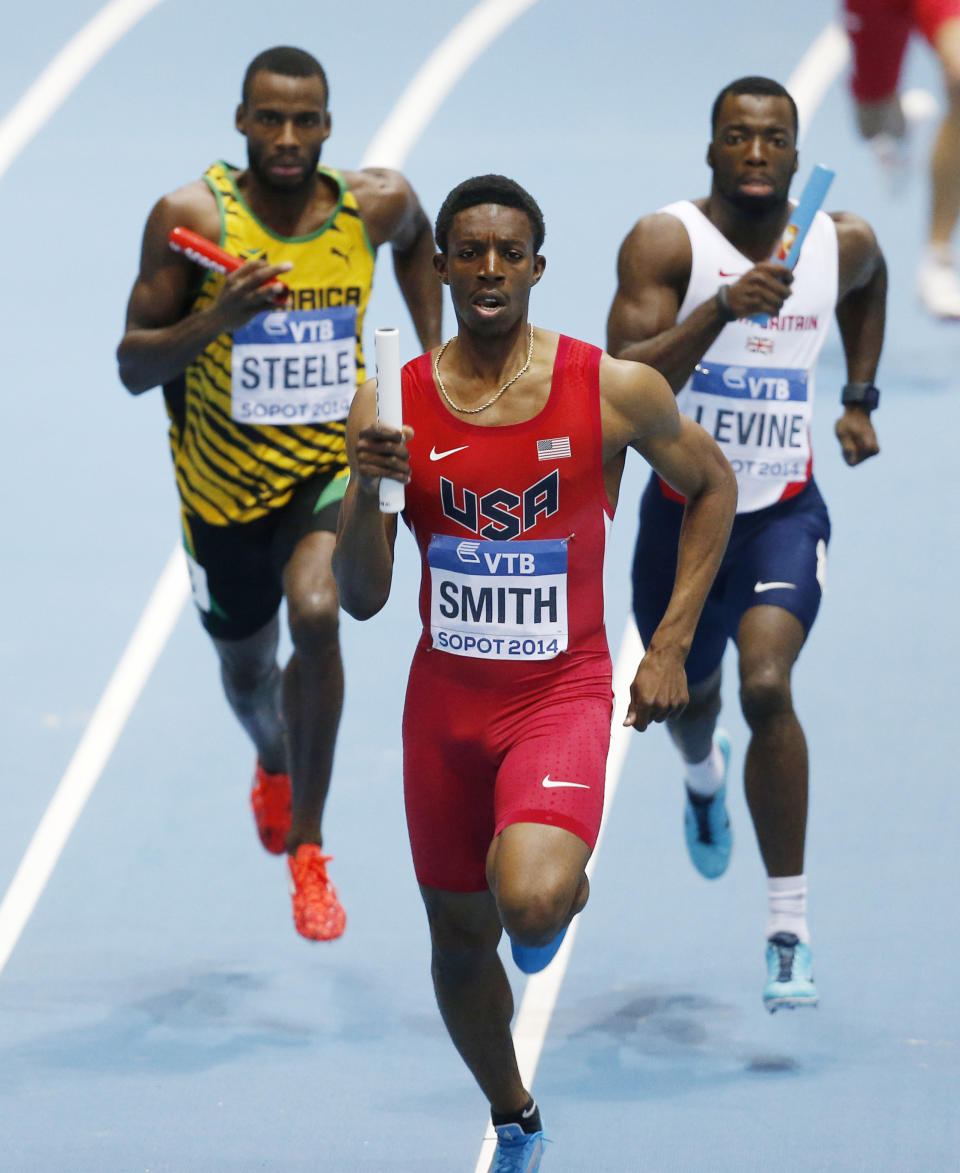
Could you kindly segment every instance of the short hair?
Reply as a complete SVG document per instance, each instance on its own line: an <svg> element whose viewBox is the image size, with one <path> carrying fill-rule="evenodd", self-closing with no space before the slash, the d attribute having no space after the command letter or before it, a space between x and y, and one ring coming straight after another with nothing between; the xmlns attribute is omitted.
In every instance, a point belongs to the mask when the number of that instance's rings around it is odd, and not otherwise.
<svg viewBox="0 0 960 1173"><path fill-rule="evenodd" d="M260 72L269 72L291 77L320 77L323 85L326 98L329 99L329 88L325 72L319 61L309 53L301 49L287 46L278 46L263 51L254 58L246 69L242 85L242 100L244 104L248 101L254 76Z"/></svg>
<svg viewBox="0 0 960 1173"><path fill-rule="evenodd" d="M711 113L711 123L712 137L716 136L718 130L720 110L724 100L729 95L769 96L788 99L793 116L795 137L799 130L799 119L798 110L795 100L786 88L775 80L761 76L746 76L730 83L722 89L715 99Z"/></svg>
<svg viewBox="0 0 960 1173"><path fill-rule="evenodd" d="M447 251L449 233L453 218L459 212L479 205L488 204L517 208L527 215L532 229L534 252L538 254L545 237L545 225L542 211L532 196L516 182L504 176L495 173L470 178L457 185L446 197L437 216L435 227L436 245L443 254Z"/></svg>

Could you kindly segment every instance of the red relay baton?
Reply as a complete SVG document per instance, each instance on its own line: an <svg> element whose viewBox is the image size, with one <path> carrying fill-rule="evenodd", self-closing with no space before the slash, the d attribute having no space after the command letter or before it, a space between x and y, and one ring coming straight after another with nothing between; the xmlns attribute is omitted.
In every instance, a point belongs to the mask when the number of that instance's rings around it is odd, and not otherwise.
<svg viewBox="0 0 960 1173"><path fill-rule="evenodd" d="M225 274L232 272L240 268L244 262L199 234L180 226L172 228L168 241L169 247L200 266ZM279 284L281 288L275 299L277 305L283 305L290 293L289 287L281 281L275 279L270 284Z"/></svg>

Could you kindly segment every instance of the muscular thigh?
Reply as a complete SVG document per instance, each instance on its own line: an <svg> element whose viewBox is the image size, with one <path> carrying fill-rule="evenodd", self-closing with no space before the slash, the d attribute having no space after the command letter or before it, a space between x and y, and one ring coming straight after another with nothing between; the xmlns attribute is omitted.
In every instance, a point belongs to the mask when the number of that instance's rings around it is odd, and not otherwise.
<svg viewBox="0 0 960 1173"><path fill-rule="evenodd" d="M592 656L580 673L565 659L555 672L545 672L541 683L510 687L516 673L505 672L504 688L475 688L462 678L460 666L438 661L436 651L419 649L411 669L404 714L404 789L407 820L416 874L421 886L457 892L483 891L487 886L486 861L491 841L506 827L523 821L554 826L578 835L592 850L599 829L612 705L609 658Z"/></svg>
<svg viewBox="0 0 960 1173"><path fill-rule="evenodd" d="M744 614L753 607L770 606L785 609L799 621L806 636L814 622L820 605L826 572L826 561L830 530L828 514L815 484L811 483L803 493L791 501L737 519L728 555L730 565L723 601L726 627L735 638L739 632Z"/></svg>
<svg viewBox="0 0 960 1173"><path fill-rule="evenodd" d="M509 744L497 772L495 792L495 836L514 823L533 823L556 827L578 836L591 851L595 845L602 815L607 752L609 745L612 698L608 679L586 679L579 686L569 681L561 695L545 695L510 723Z"/></svg>

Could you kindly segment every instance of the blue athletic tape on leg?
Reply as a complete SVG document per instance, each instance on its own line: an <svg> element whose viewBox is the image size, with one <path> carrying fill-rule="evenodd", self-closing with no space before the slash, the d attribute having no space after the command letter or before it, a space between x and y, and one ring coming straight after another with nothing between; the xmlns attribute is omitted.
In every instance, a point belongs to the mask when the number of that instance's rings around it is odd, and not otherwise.
<svg viewBox="0 0 960 1173"><path fill-rule="evenodd" d="M511 940L511 949L513 958L519 969L526 974L533 974L541 971L549 964L558 951L567 931L565 927L550 943L541 947L524 947Z"/></svg>

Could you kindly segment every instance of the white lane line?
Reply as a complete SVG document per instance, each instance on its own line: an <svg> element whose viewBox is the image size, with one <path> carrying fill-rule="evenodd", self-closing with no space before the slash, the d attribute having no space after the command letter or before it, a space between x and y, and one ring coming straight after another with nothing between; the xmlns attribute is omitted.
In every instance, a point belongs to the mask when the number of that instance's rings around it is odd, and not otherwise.
<svg viewBox="0 0 960 1173"><path fill-rule="evenodd" d="M4 967L47 882L64 847L177 620L189 592L185 563L180 548L171 556L99 702L73 756L41 820L0 907L0 972Z"/></svg>
<svg viewBox="0 0 960 1173"><path fill-rule="evenodd" d="M543 972L529 977L512 1031L522 1080L527 1088L531 1088L545 1038L575 940L578 923L576 918L571 924L564 942L553 961ZM827 92L847 65L849 54L847 37L838 24L829 24L813 42L794 70L786 85L798 106L801 131L809 125ZM608 816L634 731L623 726L630 686L642 653L642 645L632 617L626 621L614 670L615 705L611 733L611 742L606 771L604 813L597 843L587 867L587 876L592 876ZM474 1173L487 1173L495 1147L495 1134L488 1124Z"/></svg>
<svg viewBox="0 0 960 1173"><path fill-rule="evenodd" d="M481 0L436 48L407 87L368 147L361 166L399 167L447 96L466 71L505 30L538 0Z"/></svg>
<svg viewBox="0 0 960 1173"><path fill-rule="evenodd" d="M117 41L163 0L111 0L82 28L74 35L51 61L0 123L0 178L16 157L69 96L80 82Z"/></svg>
<svg viewBox="0 0 960 1173"><path fill-rule="evenodd" d="M580 921L579 916L573 920L555 958L543 971L528 978L513 1030L513 1036L521 1077L526 1088L532 1086L550 1021L569 962ZM629 619L624 629L613 672L614 709L612 714L610 747L606 767L603 817L595 848L586 868L588 877L592 877L608 817L623 769L631 737L637 736L634 730L623 726L629 698L629 689L644 650L634 622ZM492 1125L488 1125L474 1173L486 1173L495 1148L496 1137Z"/></svg>
<svg viewBox="0 0 960 1173"><path fill-rule="evenodd" d="M0 973L10 956L103 769L140 692L161 653L188 596L186 568L182 548L176 544L117 669L36 832L0 908ZM480 0L433 53L399 101L410 100L410 117L416 118L417 130L413 137L397 124L394 107L363 157L372 158L372 145L391 166L398 166L445 99L456 79L475 61L474 41L486 46L536 0ZM133 22L162 0L113 0L59 54L0 126L0 145L9 141L7 161L35 134L82 77ZM119 704L114 685L126 662L135 666L124 687L130 689L130 705ZM72 84L48 78L58 60ZM391 124L402 135L398 147L391 147L385 131ZM77 42L86 47L86 70L80 71ZM43 114L32 113L26 104L31 93ZM98 38L86 35L94 25L100 30ZM7 140L3 137L12 118L15 122ZM140 680L134 693L129 680Z"/></svg>

